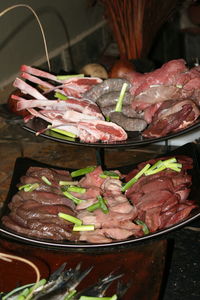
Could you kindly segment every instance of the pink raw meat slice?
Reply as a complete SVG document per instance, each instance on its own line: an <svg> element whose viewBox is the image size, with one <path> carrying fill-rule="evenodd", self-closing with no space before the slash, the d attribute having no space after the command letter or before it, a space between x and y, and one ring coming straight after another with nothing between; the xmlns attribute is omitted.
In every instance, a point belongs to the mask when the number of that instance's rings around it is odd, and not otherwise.
<svg viewBox="0 0 200 300"><path fill-rule="evenodd" d="M127 139L127 134L124 130L124 129L114 123L100 120L93 120L89 121L83 121L78 123L78 128L80 131L80 139L85 142L96 142L101 140L103 142L109 142L122 141Z"/></svg>

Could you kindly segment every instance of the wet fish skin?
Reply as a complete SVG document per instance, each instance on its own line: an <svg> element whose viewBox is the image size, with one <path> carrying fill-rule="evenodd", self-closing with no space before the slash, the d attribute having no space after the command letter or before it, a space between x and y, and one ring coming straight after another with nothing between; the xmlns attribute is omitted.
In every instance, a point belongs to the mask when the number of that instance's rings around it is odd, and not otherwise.
<svg viewBox="0 0 200 300"><path fill-rule="evenodd" d="M114 281L122 277L124 275L122 274L118 274L116 275L112 273L111 273L106 276L102 278L100 278L96 284L92 285L85 289L79 292L71 299L76 300L77 300L82 296L101 297L105 296L105 293L112 283Z"/></svg>
<svg viewBox="0 0 200 300"><path fill-rule="evenodd" d="M54 300L63 300L71 290L74 290L80 283L90 272L92 269L92 267L82 271L81 268L81 264L78 264L75 269L69 269L65 271L62 271L61 273L56 280L53 281L53 285L46 289L46 286L39 294L33 295L35 296L31 299L34 300L44 300L49 299Z"/></svg>

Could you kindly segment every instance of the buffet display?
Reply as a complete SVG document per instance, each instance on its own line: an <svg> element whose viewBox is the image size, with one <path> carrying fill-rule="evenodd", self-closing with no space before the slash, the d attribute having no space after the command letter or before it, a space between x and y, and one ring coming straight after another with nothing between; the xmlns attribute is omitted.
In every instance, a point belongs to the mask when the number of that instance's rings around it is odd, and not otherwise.
<svg viewBox="0 0 200 300"><path fill-rule="evenodd" d="M199 118L200 96L199 92L200 82L200 67L196 66L190 69L186 66L186 62L182 59L178 59L167 62L159 68L151 72L143 74L133 71L121 73L121 78L110 78L103 80L99 78L89 77L85 77L80 74L71 77L65 76L57 76L32 67L22 65L20 77L14 81L14 85L22 94L14 93L11 97L15 104L15 110L19 112L27 112L24 118L25 124L32 121L34 118L44 120L46 125L38 131L31 127L37 135L45 133L50 130L79 141L83 143L100 143L104 144L121 143L126 143L132 134L139 133L142 141L154 140L172 135L181 133L188 129L199 125Z"/></svg>

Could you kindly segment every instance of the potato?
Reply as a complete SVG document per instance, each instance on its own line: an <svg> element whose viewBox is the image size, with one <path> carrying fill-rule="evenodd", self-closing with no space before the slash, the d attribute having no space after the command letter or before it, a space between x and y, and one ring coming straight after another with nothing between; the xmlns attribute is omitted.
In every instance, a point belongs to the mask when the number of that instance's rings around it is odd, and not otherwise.
<svg viewBox="0 0 200 300"><path fill-rule="evenodd" d="M102 79L106 79L108 78L108 74L106 70L102 65L95 63L91 63L86 65L80 70L80 73L84 74L86 76L97 77Z"/></svg>

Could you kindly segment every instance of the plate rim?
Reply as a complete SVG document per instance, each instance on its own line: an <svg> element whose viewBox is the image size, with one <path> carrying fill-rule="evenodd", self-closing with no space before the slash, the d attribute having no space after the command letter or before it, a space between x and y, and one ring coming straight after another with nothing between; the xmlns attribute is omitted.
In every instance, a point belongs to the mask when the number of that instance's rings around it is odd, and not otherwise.
<svg viewBox="0 0 200 300"><path fill-rule="evenodd" d="M54 137L44 133L40 133L38 136L51 140L62 143L74 145L91 147L100 148L122 148L122 147L126 148L131 147L136 147L151 144L169 140L174 138L179 137L184 134L190 133L192 131L200 127L200 117L194 124L184 129L174 133L171 133L163 137L157 138L143 138L141 134L137 132L137 137L138 135L141 139L131 141L129 138L125 141L117 141L114 143L105 143L101 142L91 143L87 143L79 141L79 139L75 139L75 141L67 140L63 138ZM34 118L21 127L23 128L23 129L31 133L36 135L36 130L32 128L31 123L32 122L39 122L39 121L45 124L46 121L43 120L39 118ZM134 134L134 132L131 133Z"/></svg>

